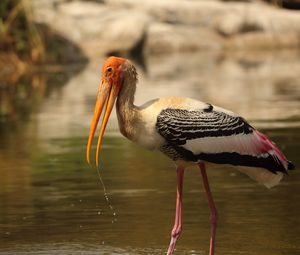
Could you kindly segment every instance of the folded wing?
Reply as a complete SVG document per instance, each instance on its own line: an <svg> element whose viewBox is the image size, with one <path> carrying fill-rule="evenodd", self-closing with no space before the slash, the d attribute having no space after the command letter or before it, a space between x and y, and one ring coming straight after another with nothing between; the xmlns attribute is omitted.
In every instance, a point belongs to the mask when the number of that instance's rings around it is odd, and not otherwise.
<svg viewBox="0 0 300 255"><path fill-rule="evenodd" d="M224 164L230 164L238 166L260 167L265 168L273 172L285 172L293 167L271 140L248 124L243 118L233 113L224 110L208 104L207 108L196 110L192 110L174 109L170 108L162 110L157 119L156 127L159 134L165 138L166 142L161 150L174 160L198 161L202 160L215 163Z"/></svg>

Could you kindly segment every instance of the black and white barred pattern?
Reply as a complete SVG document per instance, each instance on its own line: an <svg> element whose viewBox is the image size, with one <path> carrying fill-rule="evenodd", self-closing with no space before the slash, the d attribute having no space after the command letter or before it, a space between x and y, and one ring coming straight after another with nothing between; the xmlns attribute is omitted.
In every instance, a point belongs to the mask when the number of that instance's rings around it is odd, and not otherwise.
<svg viewBox="0 0 300 255"><path fill-rule="evenodd" d="M185 144L186 140L207 137L214 137L229 136L242 133L248 134L253 132L253 128L242 118L238 116L234 116L224 113L225 112L214 111L212 105L208 105L208 108L197 111L191 111L179 109L165 109L158 115L156 127L160 134L170 142L174 142L178 145Z"/></svg>

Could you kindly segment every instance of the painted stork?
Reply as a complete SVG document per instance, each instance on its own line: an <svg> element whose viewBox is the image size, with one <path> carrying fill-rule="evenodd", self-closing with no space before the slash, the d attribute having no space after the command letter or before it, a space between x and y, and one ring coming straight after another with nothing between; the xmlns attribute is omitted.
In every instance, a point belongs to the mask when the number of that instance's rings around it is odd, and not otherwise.
<svg viewBox="0 0 300 255"><path fill-rule="evenodd" d="M289 170L293 169L294 165L290 162L270 139L250 125L240 116L232 112L210 104L187 98L175 97L166 97L150 101L141 106L135 106L134 102L137 80L137 73L135 68L129 60L117 57L109 57L103 65L101 82L98 92L94 115L92 121L87 145L86 156L88 163L90 163L90 149L97 125L105 104L105 111L100 129L96 154L96 164L98 168L101 144L107 122L115 102L120 131L128 139L150 150L158 149L174 161L177 167L177 189L175 223L171 233L171 239L167 253L169 255L173 254L177 240L182 230L181 218L182 210L182 194L184 171L190 165L197 164L200 169L211 214L210 221L211 226L209 255L214 255L217 220L217 210L210 190L205 167L206 162L218 164L228 164L241 167L240 170L259 182L269 187L276 185Z"/></svg>

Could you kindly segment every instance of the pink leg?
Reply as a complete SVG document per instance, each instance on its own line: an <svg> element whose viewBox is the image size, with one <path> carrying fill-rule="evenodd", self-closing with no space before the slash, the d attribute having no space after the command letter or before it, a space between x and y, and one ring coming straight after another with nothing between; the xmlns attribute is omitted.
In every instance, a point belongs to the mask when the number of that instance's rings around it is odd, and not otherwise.
<svg viewBox="0 0 300 255"><path fill-rule="evenodd" d="M211 231L210 244L210 248L209 255L214 255L215 245L216 230L217 224L217 210L211 193L208 180L204 163L199 163L199 165L201 172L202 177L204 186L206 193L209 205L210 211L211 212L210 215Z"/></svg>
<svg viewBox="0 0 300 255"><path fill-rule="evenodd" d="M175 221L171 234L171 239L169 247L167 253L167 255L172 255L174 251L178 237L179 237L182 229L181 217L182 213L182 192L183 184L184 168L178 167L177 168L177 189L176 206L176 210Z"/></svg>

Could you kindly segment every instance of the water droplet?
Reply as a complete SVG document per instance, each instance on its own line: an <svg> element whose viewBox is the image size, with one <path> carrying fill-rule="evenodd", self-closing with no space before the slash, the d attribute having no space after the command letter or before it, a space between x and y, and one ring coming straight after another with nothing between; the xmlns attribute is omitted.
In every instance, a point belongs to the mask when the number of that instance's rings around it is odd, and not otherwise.
<svg viewBox="0 0 300 255"><path fill-rule="evenodd" d="M115 217L116 215L116 214L109 198L109 193L107 191L103 181L101 177L101 175L99 170L97 167L97 171L100 183L101 183L103 190L104 197L109 208L111 212L112 216L113 220L112 218L112 223L116 222L117 221Z"/></svg>

